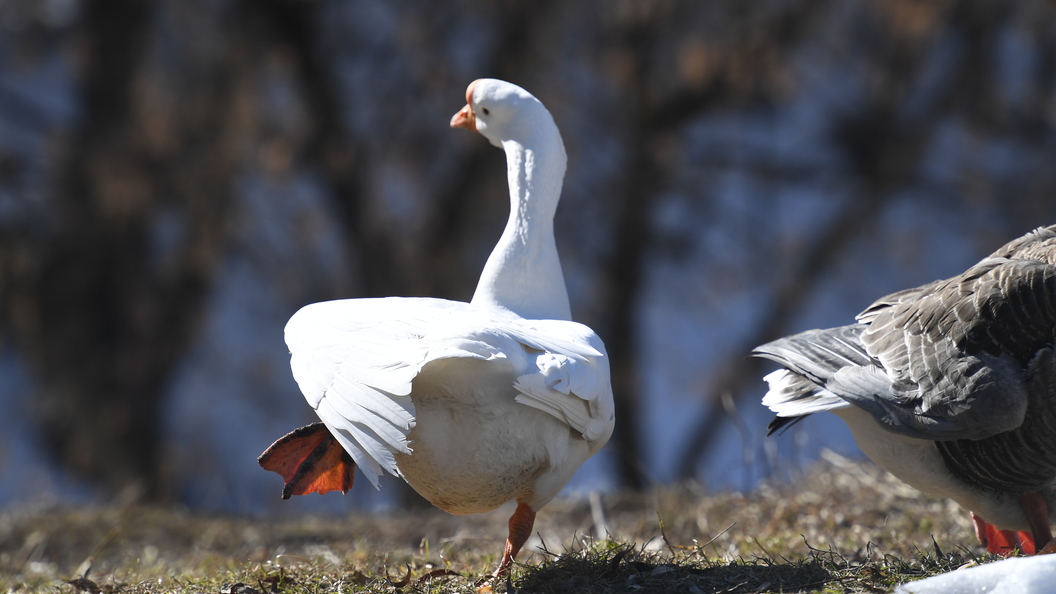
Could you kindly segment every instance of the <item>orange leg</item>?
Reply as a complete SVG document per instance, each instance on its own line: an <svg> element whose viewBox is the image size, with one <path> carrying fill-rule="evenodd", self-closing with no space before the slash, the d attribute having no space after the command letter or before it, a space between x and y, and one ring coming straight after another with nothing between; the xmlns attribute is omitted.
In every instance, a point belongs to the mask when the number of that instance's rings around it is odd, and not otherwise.
<svg viewBox="0 0 1056 594"><path fill-rule="evenodd" d="M1041 555L1056 552L1056 542L1053 538L1049 522L1049 507L1048 502L1040 492L1033 492L1019 496L1027 516L1031 531L1034 547Z"/></svg>
<svg viewBox="0 0 1056 594"><path fill-rule="evenodd" d="M1007 557L1017 548L1025 555L1056 553L1056 541L1053 537L1049 523L1048 502L1040 492L1021 494L1020 499L1030 527L1030 532L1023 531L1001 530L990 524L972 511L971 515L976 535L980 542L991 553Z"/></svg>
<svg viewBox="0 0 1056 594"><path fill-rule="evenodd" d="M528 505L518 502L518 506L509 521L509 534L506 543L503 556L499 566L493 575L496 579L505 577L509 572L514 559L531 534L536 514Z"/></svg>

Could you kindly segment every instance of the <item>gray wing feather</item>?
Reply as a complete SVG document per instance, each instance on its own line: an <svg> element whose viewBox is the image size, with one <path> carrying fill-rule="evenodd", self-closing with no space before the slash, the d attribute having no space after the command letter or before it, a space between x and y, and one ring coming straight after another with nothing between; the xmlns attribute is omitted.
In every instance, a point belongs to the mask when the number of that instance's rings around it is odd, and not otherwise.
<svg viewBox="0 0 1056 594"><path fill-rule="evenodd" d="M1056 474L1056 443L1051 438L1056 432L1056 353L1051 349L1043 349L1029 365L1028 374L1029 407L1031 411L1019 428L981 440L961 440L937 442L937 447L948 468L969 482L983 488L1024 493L1040 490L1048 485Z"/></svg>
<svg viewBox="0 0 1056 594"><path fill-rule="evenodd" d="M753 354L774 360L813 386L796 388L800 396L825 390L869 412L880 424L897 433L937 441L982 439L1021 427L1034 391L1038 389L1038 374L1050 373L1053 366L1037 366L1037 371L1027 373L1041 350L1052 345L1056 336L1056 226L1035 231L1004 246L961 275L882 297L858 316L858 324L825 330L815 330L777 340L757 348ZM785 381L784 386L799 386L802 382ZM791 393L784 395L785 401L798 397Z"/></svg>

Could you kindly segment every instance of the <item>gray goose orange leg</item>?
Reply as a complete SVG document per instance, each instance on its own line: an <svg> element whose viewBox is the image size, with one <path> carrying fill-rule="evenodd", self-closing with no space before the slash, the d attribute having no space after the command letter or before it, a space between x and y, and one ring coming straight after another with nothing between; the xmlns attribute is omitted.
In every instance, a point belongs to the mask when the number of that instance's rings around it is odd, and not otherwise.
<svg viewBox="0 0 1056 594"><path fill-rule="evenodd" d="M982 545L991 553L1007 557L1017 549L1025 555L1056 553L1056 539L1053 539L1049 521L1048 502L1041 492L1031 492L1020 495L1020 500L1030 526L1030 532L998 529L973 512L971 516L977 537Z"/></svg>
<svg viewBox="0 0 1056 594"><path fill-rule="evenodd" d="M1032 492L1021 495L1020 498L1030 524L1034 547L1038 554L1048 554L1056 552L1056 542L1053 538L1050 526L1049 515L1049 503L1041 492Z"/></svg>

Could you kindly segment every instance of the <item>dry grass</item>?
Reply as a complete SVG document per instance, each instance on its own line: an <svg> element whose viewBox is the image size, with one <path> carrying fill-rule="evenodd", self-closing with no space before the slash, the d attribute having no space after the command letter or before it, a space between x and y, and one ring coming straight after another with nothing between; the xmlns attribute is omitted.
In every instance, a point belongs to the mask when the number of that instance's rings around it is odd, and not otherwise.
<svg viewBox="0 0 1056 594"><path fill-rule="evenodd" d="M952 503L923 496L875 468L833 457L796 483L749 494L706 494L691 486L660 489L646 495L606 494L593 508L588 500L556 501L539 514L535 531L509 584L498 584L496 591L605 593L610 592L884 592L896 584L987 559L975 543L966 514ZM460 519L431 509L383 517L354 514L346 517L236 518L149 507L116 508L8 510L0 514L0 591L164 593L168 592L243 594L278 592L465 592L497 562L511 508Z"/></svg>

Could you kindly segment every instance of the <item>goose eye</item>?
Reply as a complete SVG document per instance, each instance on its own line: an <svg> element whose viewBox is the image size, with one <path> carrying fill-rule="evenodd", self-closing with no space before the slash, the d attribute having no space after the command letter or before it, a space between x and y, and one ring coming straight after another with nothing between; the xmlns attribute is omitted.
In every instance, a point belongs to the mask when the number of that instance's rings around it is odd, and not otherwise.
<svg viewBox="0 0 1056 594"><path fill-rule="evenodd" d="M490 110L485 107L481 109L484 115L490 115Z"/></svg>

